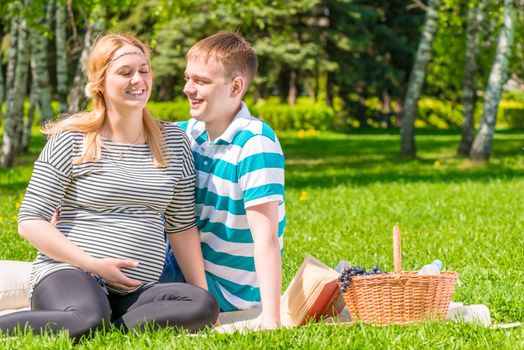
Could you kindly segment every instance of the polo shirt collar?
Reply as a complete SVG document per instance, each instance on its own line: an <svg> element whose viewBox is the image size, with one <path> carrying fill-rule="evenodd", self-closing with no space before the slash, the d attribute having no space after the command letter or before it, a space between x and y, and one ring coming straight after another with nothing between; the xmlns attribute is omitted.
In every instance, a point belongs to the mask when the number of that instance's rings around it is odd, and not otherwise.
<svg viewBox="0 0 524 350"><path fill-rule="evenodd" d="M209 144L231 144L236 135L247 127L251 121L252 117L245 103L241 101L241 108L231 123L222 134L214 140ZM191 129L191 134L194 140L196 140L199 145L207 141L208 137L207 132L205 129L205 123L196 121Z"/></svg>

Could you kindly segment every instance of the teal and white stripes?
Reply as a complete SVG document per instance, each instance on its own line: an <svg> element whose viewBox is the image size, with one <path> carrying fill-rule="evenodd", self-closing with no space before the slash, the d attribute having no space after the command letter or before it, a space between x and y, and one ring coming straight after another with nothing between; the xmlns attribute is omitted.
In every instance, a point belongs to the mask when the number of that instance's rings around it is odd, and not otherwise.
<svg viewBox="0 0 524 350"><path fill-rule="evenodd" d="M186 132L190 138L197 175L196 184L196 207L197 225L200 231L207 280L210 290L218 300L222 309L226 311L256 307L260 301L260 292L255 270L253 238L248 225L245 208L273 201L279 201L279 242L282 250L285 221L284 190L284 157L278 140L272 129L265 123L251 115L244 103L241 110L224 133L214 141L208 142L204 124L193 119L179 124Z"/></svg>

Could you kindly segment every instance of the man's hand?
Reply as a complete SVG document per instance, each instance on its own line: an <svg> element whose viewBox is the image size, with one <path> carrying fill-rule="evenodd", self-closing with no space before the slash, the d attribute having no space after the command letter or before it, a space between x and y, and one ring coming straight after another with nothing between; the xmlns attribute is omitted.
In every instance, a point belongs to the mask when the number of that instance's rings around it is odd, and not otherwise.
<svg viewBox="0 0 524 350"><path fill-rule="evenodd" d="M273 330L278 328L281 327L281 326L277 320L270 320L266 318L265 319L263 313L256 318L248 321L247 326L249 329L258 331L263 330Z"/></svg>
<svg viewBox="0 0 524 350"><path fill-rule="evenodd" d="M262 316L262 318L259 323L259 325L260 329L264 329L269 330L276 329L280 327L280 320L272 319L268 319Z"/></svg>
<svg viewBox="0 0 524 350"><path fill-rule="evenodd" d="M57 208L54 213L52 218L51 219L50 223L54 226L56 226L57 221L58 222L60 215L60 210Z"/></svg>
<svg viewBox="0 0 524 350"><path fill-rule="evenodd" d="M135 261L110 258L102 258L100 259L94 259L91 271L105 280L108 286L117 289L129 291L133 290L141 286L142 282L128 277L120 270L123 268L136 268L139 264Z"/></svg>

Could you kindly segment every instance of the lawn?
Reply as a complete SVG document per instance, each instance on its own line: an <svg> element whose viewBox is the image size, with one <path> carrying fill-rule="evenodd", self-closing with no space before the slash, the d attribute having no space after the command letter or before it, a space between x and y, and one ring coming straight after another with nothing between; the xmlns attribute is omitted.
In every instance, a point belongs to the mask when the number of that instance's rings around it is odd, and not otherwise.
<svg viewBox="0 0 524 350"><path fill-rule="evenodd" d="M457 271L460 277L452 300L469 304L484 304L489 307L494 324L524 321L524 271L522 260L524 251L524 140L522 131L498 131L495 138L492 158L489 165L474 165L453 156L460 137L456 131L427 131L418 133L417 140L419 159L405 162L398 158L399 132L371 131L351 134L322 133L314 135L286 132L279 135L286 157L286 193L287 225L285 236L283 283L286 287L307 253L332 266L342 259L368 268L376 264L390 272L393 268L391 229L397 223L402 230L403 270L414 270L435 259L443 260L444 269ZM361 348L392 349L403 348L448 349L452 348L493 349L524 348L524 327L509 329L491 329L472 324L432 322L407 326L378 327L366 325L337 326L311 324L291 330L280 330L246 334L221 335L208 332L199 337L167 330L140 334L98 333L91 338L72 345L66 335L36 337L30 336L0 341L0 348L104 349L233 348ZM15 222L18 207L31 173L32 163L44 143L40 135L33 139L30 155L21 158L16 168L0 170L0 259L32 260L36 251L17 236Z"/></svg>

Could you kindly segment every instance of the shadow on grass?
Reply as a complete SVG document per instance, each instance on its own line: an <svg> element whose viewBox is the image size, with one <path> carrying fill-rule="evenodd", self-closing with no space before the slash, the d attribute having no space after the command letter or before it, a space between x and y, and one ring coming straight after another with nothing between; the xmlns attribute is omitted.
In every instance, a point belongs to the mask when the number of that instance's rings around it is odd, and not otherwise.
<svg viewBox="0 0 524 350"><path fill-rule="evenodd" d="M399 136L389 132L352 135L323 136L314 138L306 138L286 137L281 140L286 158L286 185L293 188L314 187L334 187L340 185L369 185L374 183L395 182L462 182L466 181L487 182L497 179L524 177L524 143L521 138L522 132L508 131L499 134L493 148L493 155L489 164L479 165L473 164L466 159L460 159L455 156L456 148L460 137L457 133L445 132L417 137L418 159L406 160L399 157Z"/></svg>
<svg viewBox="0 0 524 350"><path fill-rule="evenodd" d="M481 166L469 164L467 160L455 157L456 148L460 139L460 130L433 130L425 129L417 130L416 142L418 158L413 160L404 160L399 157L400 136L397 129L385 130L371 129L354 131L347 134L323 132L320 136L300 138L293 132L284 133L280 138L286 159L286 187L291 188L316 187L335 187L339 185L370 185L376 183L401 182L462 182L466 181L487 182L497 179L518 178L524 177L524 143L521 130L498 130L495 135L491 163ZM5 194L16 193L25 189L34 162L45 143L44 137L39 134L32 138L30 153L19 157L14 168L8 169L0 169L0 193Z"/></svg>
<svg viewBox="0 0 524 350"><path fill-rule="evenodd" d="M333 175L322 173L321 171L313 173L305 173L298 176L292 174L286 177L286 186L294 188L317 187L327 188L342 185L370 185L376 183L390 183L403 182L407 183L426 182L434 183L453 182L465 182L469 181L482 182L488 182L496 180L513 178L518 177L524 177L524 171L511 171L507 170L502 174L495 174L490 171L458 172L449 172L432 175L430 174L408 174L396 172L372 172L360 171L357 173L349 172L344 172Z"/></svg>

